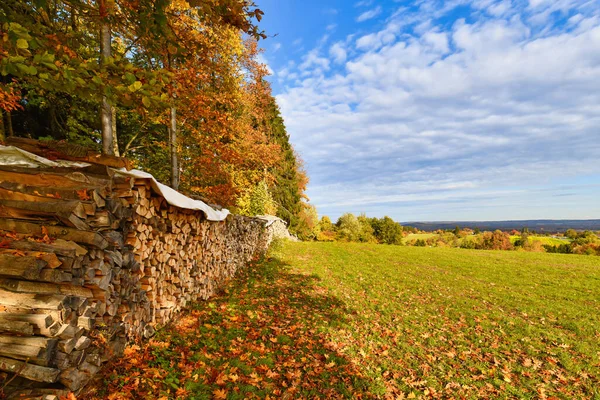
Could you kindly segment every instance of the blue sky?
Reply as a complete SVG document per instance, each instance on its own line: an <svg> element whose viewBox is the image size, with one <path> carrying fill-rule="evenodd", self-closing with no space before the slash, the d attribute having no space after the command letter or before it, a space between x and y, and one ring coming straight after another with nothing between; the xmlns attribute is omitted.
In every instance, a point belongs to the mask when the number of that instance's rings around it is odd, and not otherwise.
<svg viewBox="0 0 600 400"><path fill-rule="evenodd" d="M304 159L311 181L308 194L320 214L336 218L344 212L365 213L371 216L390 216L399 221L600 218L600 0L459 0L373 1L257 0L259 6L266 14L261 26L272 36L263 42L264 60L272 71L271 81L294 145Z"/></svg>

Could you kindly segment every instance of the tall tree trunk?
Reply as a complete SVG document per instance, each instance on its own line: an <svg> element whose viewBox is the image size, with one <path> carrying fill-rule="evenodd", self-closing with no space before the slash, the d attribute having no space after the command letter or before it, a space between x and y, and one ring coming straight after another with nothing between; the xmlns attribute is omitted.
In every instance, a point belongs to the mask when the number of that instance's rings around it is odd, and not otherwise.
<svg viewBox="0 0 600 400"><path fill-rule="evenodd" d="M101 113L102 139L102 145L103 153L105 154L114 155L112 123L112 113L111 106L108 101L107 97L104 94L102 98ZM100 35L101 59L100 57L101 64L105 63L107 59L111 56L111 35L110 26L106 23L102 23Z"/></svg>
<svg viewBox="0 0 600 400"><path fill-rule="evenodd" d="M4 111L0 109L0 141L4 141L6 138L5 130L4 117Z"/></svg>
<svg viewBox="0 0 600 400"><path fill-rule="evenodd" d="M114 106L112 106L111 109L112 124L113 144L113 151L115 156L120 156L117 131L117 108Z"/></svg>
<svg viewBox="0 0 600 400"><path fill-rule="evenodd" d="M176 108L171 106L170 111L169 140L170 153L171 165L171 187L176 190L178 189L179 185L179 169L178 165L177 142L177 131Z"/></svg>
<svg viewBox="0 0 600 400"><path fill-rule="evenodd" d="M13 126L12 123L12 115L10 111L6 111L6 133L8 137L10 137L14 136Z"/></svg>

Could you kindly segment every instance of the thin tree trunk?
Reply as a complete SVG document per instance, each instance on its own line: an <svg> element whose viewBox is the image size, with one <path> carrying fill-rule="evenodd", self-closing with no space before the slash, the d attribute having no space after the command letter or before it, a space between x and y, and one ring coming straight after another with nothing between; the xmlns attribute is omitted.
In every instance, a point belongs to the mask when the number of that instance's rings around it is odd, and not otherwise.
<svg viewBox="0 0 600 400"><path fill-rule="evenodd" d="M171 106L170 111L169 140L170 151L171 165L171 187L176 190L178 189L179 185L179 169L178 165L177 142L177 131L176 108Z"/></svg>
<svg viewBox="0 0 600 400"><path fill-rule="evenodd" d="M102 136L102 145L103 153L105 154L114 155L112 123L112 112L111 107L106 96L102 96L101 114ZM100 39L101 53L101 64L105 63L107 59L111 56L111 37L110 26L106 23L101 24L101 35Z"/></svg>
<svg viewBox="0 0 600 400"><path fill-rule="evenodd" d="M113 144L113 151L115 156L120 156L120 155L117 132L117 108L114 106L112 106L111 109L112 126Z"/></svg>
<svg viewBox="0 0 600 400"><path fill-rule="evenodd" d="M0 109L0 141L4 141L6 138L5 130L4 117L4 111Z"/></svg>
<svg viewBox="0 0 600 400"><path fill-rule="evenodd" d="M13 137L14 135L13 127L12 122L12 115L10 111L6 111L6 133L8 137Z"/></svg>

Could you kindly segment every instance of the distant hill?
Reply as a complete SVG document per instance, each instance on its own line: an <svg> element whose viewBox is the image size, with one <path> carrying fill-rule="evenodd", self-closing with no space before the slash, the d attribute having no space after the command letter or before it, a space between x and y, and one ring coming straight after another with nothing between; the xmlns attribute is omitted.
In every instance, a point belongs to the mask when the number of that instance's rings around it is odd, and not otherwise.
<svg viewBox="0 0 600 400"><path fill-rule="evenodd" d="M563 232L568 229L583 230L600 230L600 219L594 219L592 220L529 220L507 221L450 221L428 222L404 222L402 225L416 228L425 231L434 231L440 229L453 229L457 226L464 228L469 228L473 229L478 228L481 230L494 230L499 229L505 231L514 229L519 230L526 227L530 230L552 232Z"/></svg>

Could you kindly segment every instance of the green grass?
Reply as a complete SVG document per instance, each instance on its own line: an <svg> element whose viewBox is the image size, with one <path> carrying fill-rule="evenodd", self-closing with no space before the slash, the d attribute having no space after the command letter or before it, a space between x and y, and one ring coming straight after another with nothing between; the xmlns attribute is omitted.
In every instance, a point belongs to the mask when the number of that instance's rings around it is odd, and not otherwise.
<svg viewBox="0 0 600 400"><path fill-rule="evenodd" d="M298 272L319 276L320 285L342 301L353 314L346 327L329 331L333 339L346 344L344 352L357 360L369 379L371 393L400 392L406 394L441 393L445 396L538 398L541 394L563 398L600 398L599 374L600 330L600 260L595 257L532 253L351 244L298 243L287 245L278 256Z"/></svg>
<svg viewBox="0 0 600 400"><path fill-rule="evenodd" d="M554 238L546 236L531 236L530 234L529 239L530 242L536 241L540 241L542 245L550 245L554 246L564 244L568 244L572 241L569 239L562 239ZM520 235L511 235L510 238L513 244L520 239Z"/></svg>
<svg viewBox="0 0 600 400"><path fill-rule="evenodd" d="M420 240L418 239L426 240L433 237L437 236L437 234L433 233L426 233L414 234L414 233L406 236L406 237L402 240L406 242L412 240Z"/></svg>
<svg viewBox="0 0 600 400"><path fill-rule="evenodd" d="M273 250L269 258L248 268L217 297L197 305L141 349L130 349L128 357L109 369L100 395L123 399L296 398L533 398L588 399L600 398L600 259L596 257L538 253L411 247L342 243L288 243Z"/></svg>

